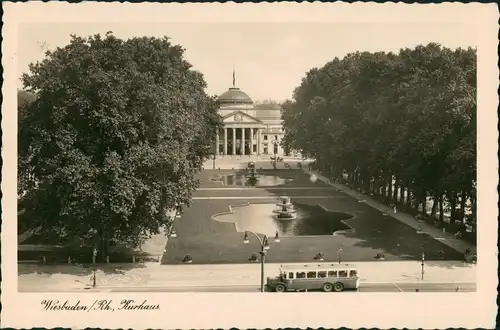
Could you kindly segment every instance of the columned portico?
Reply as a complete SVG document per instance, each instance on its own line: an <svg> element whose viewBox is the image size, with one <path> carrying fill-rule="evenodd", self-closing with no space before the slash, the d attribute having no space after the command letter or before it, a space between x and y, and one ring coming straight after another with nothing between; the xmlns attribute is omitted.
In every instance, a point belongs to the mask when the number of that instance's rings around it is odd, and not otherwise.
<svg viewBox="0 0 500 330"><path fill-rule="evenodd" d="M253 155L262 153L260 145L261 141L261 128L246 126L234 126L232 127L225 127L216 138L216 153L219 155ZM223 133L223 137L219 135Z"/></svg>
<svg viewBox="0 0 500 330"><path fill-rule="evenodd" d="M261 155L264 153L268 154L269 148L263 146L277 136L281 137L284 134L281 125L281 114L279 108L266 109L254 107L254 103L248 95L234 86L233 80L233 87L219 96L218 100L220 104L219 113L222 118L223 127L216 138L216 148L213 150L219 155L231 155L235 156L246 155Z"/></svg>

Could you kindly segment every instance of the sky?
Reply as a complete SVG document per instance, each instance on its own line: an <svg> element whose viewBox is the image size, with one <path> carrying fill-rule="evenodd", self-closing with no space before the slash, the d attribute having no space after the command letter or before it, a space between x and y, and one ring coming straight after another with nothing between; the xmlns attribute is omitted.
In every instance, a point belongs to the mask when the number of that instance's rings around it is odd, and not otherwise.
<svg viewBox="0 0 500 330"><path fill-rule="evenodd" d="M357 51L397 51L402 48L435 42L449 48L476 46L476 37L471 31L470 26L462 22L394 22L380 23L358 22L323 22L319 23L299 22L254 22L236 23L232 22L180 23L173 22L143 23L122 23L118 22L100 23L93 22L87 23L50 22L46 23L24 23L19 25L18 54L18 76L28 71L28 64L42 60L46 50L66 45L70 39L70 34L84 36L111 31L118 37L126 39L139 36L170 37L173 43L182 45L186 49L185 58L192 64L194 69L202 72L207 82L207 93L211 95L219 95L232 86L233 65L236 73L236 85L248 94L254 101L271 99L281 101L291 98L295 88L299 86L306 72L315 67L320 67L336 57L342 58L349 53Z"/></svg>

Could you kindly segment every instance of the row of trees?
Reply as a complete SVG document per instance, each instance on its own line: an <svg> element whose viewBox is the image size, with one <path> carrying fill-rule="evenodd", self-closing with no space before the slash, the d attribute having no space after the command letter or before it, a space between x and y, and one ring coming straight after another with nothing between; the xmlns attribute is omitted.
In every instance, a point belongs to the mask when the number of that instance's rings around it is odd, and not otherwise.
<svg viewBox="0 0 500 330"><path fill-rule="evenodd" d="M363 190L384 196L388 203L400 203L416 210L420 209L427 213L425 203L430 197L434 202L431 213L435 215L439 207L441 221L445 211L443 206L448 204L454 219L463 219L467 200L472 204L472 214L475 219L476 181L476 50L471 48L451 50L432 43L412 49L402 49L397 53L380 52L376 53L360 52L350 54L341 59L336 58L321 68L314 68L308 72L294 93L293 100L285 102L282 112L285 130L284 144L289 148L300 150L306 155L315 159L318 166L338 178L346 170L352 184Z"/></svg>
<svg viewBox="0 0 500 330"><path fill-rule="evenodd" d="M190 203L191 196L198 183L196 175L210 152L211 143L221 123L216 99L205 94L206 83L201 73L191 70L191 66L183 57L184 48L171 44L168 38L135 38L123 41L111 33L84 38L73 36L68 45L46 53L45 60L29 66L30 72L22 76L26 92L21 92L20 98L29 100L19 104L19 154L18 159L19 191L26 209L25 219L31 219L30 227L55 230L62 235L98 240L104 259L109 240L137 243L143 238L158 232L160 227L169 223L167 212Z"/></svg>

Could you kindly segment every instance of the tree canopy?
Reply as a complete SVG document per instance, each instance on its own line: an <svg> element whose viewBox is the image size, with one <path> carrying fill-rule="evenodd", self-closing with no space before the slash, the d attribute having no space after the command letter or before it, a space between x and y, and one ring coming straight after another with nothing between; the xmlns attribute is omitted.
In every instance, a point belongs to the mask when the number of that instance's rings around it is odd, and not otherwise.
<svg viewBox="0 0 500 330"><path fill-rule="evenodd" d="M45 59L29 66L30 73L24 74L22 78L26 90L38 96L27 107L19 128L19 173L26 181L26 201L35 226L59 230L61 234L100 238L102 242L114 239L122 241L135 241L139 238L157 232L166 222L166 212L190 203L191 196L198 184L196 174L209 154L211 144L221 123L217 101L205 93L206 84L201 73L191 70L191 66L183 57L184 48L170 42L168 38L136 38L121 40L109 32L104 36L96 35L85 38L73 36L69 44L46 53Z"/></svg>
<svg viewBox="0 0 500 330"><path fill-rule="evenodd" d="M22 122L24 118L24 113L26 109L30 103L36 100L36 94L29 92L25 90L18 90L17 93L18 114L18 122Z"/></svg>
<svg viewBox="0 0 500 330"><path fill-rule="evenodd" d="M294 92L293 99L284 103L282 113L285 130L284 143L308 156L315 158L319 167L338 176L344 171L348 172L356 185L387 197L388 202L404 202L415 207L424 202L427 196L440 200L445 197L450 203L452 214L460 198L462 212L466 198L475 203L476 157L476 50L469 48L452 50L432 43L412 49L402 49L397 53L378 53L360 52L349 54L342 59L335 58L321 68L314 68L307 72L300 85ZM392 188L393 179L396 187L402 188L403 196L398 197ZM404 190L411 196L405 199Z"/></svg>
<svg viewBox="0 0 500 330"><path fill-rule="evenodd" d="M281 108L281 104L278 102L274 100L270 99L266 100L260 101L255 101L254 104L254 109L274 110L280 110Z"/></svg>

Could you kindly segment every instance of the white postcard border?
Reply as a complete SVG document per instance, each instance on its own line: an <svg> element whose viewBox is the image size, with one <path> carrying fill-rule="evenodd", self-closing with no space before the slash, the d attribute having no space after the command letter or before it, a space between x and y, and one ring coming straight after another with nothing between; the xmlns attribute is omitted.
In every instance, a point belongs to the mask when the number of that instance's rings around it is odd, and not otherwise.
<svg viewBox="0 0 500 330"><path fill-rule="evenodd" d="M2 326L18 328L45 327L157 328L267 328L290 327L296 328L339 327L358 328L362 327L403 328L492 327L496 315L498 194L497 124L498 84L497 49L498 13L495 5L453 3L434 5L378 4L372 3L298 4L294 3L264 4L161 4L81 3L77 4L32 2L15 4L4 2L2 60L4 71L2 118L3 143L2 218ZM240 293L17 293L16 217L17 211L16 177L17 157L17 115L15 94L17 75L17 27L24 22L103 22L132 21L136 22L173 21L193 22L198 21L237 22L246 21L307 22L331 21L340 22L381 22L392 21L464 22L471 25L471 33L476 33L478 52L478 195L478 240L477 293L365 293L328 295L311 293L285 295ZM152 304L160 304L160 311L82 312L42 312L40 302L45 299L78 300L90 304L96 299L111 299L118 301L125 299L146 299Z"/></svg>

